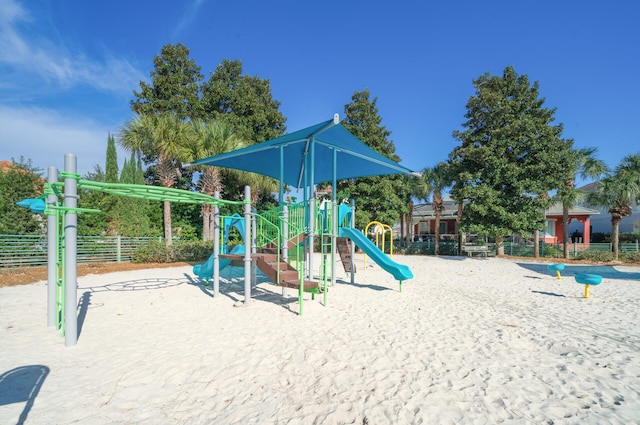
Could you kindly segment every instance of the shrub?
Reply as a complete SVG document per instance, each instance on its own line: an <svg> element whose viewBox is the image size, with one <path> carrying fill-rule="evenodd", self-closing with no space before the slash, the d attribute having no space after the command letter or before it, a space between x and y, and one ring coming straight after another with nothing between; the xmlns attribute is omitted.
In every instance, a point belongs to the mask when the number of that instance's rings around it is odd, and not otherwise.
<svg viewBox="0 0 640 425"><path fill-rule="evenodd" d="M594 243L606 243L610 242L610 234L608 234L600 232L595 232L591 234L591 242Z"/></svg>
<svg viewBox="0 0 640 425"><path fill-rule="evenodd" d="M213 241L182 241L176 242L169 247L166 247L164 241L160 241L152 240L147 244L139 246L133 254L133 262L138 263L156 262L160 263L181 262L193 262L206 260L213 253Z"/></svg>
<svg viewBox="0 0 640 425"><path fill-rule="evenodd" d="M171 248L166 247L164 241L151 240L146 244L141 245L137 247L132 256L132 261L135 263L145 263L154 262L163 263L172 262L171 255Z"/></svg>
<svg viewBox="0 0 640 425"><path fill-rule="evenodd" d="M621 233L619 236L619 242L622 243L635 243L635 242L640 240L640 233Z"/></svg>
<svg viewBox="0 0 640 425"><path fill-rule="evenodd" d="M559 246L549 244L545 244L543 248L541 246L541 250L543 253L543 257L561 258L564 256L563 251L563 249Z"/></svg>
<svg viewBox="0 0 640 425"><path fill-rule="evenodd" d="M633 252L621 252L619 256L620 259L631 262L640 262L640 251L635 251Z"/></svg>
<svg viewBox="0 0 640 425"><path fill-rule="evenodd" d="M598 262L610 262L614 260L614 256L612 252L607 251L595 250L587 250L583 251L579 251L575 259L582 260Z"/></svg>

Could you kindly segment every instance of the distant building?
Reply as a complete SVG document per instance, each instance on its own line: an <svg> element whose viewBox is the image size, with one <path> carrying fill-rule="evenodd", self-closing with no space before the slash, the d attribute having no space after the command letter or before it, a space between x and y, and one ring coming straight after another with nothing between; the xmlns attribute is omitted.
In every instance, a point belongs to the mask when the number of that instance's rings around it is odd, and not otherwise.
<svg viewBox="0 0 640 425"><path fill-rule="evenodd" d="M431 203L415 205L412 216L411 239L415 241L433 239L435 231L435 215ZM591 225L591 217L601 214L596 210L580 206L569 209L569 223L575 223L576 230L580 233L580 240L574 242L590 243ZM441 214L439 231L441 239L445 240L449 239L453 240L457 239L458 229L457 221L458 211L458 203L448 198L444 202L444 210ZM557 203L545 211L546 223L546 230L542 236L547 243L563 243L562 226L562 203Z"/></svg>
<svg viewBox="0 0 640 425"><path fill-rule="evenodd" d="M611 215L608 211L608 209L595 206L590 206L586 204L584 205L598 211L599 215L595 216L591 219L591 233L603 233L610 234L612 230ZM619 225L619 233L640 233L640 206L634 205L632 208L632 215L622 219ZM596 189L596 183L592 183L579 188L580 190L586 193L593 193ZM571 232L575 230L575 225L570 227Z"/></svg>

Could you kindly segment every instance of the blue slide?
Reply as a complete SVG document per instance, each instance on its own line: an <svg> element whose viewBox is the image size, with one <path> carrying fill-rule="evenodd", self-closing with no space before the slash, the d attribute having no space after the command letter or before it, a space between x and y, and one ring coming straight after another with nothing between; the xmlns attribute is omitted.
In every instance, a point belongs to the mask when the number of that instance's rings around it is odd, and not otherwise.
<svg viewBox="0 0 640 425"><path fill-rule="evenodd" d="M201 264L194 265L193 269L193 273L201 279L207 280L213 278L213 264L214 256L213 253L205 263ZM244 254L244 244L240 244L233 247L230 254ZM228 259L219 259L219 269L222 270L230 264L232 260Z"/></svg>
<svg viewBox="0 0 640 425"><path fill-rule="evenodd" d="M395 279L402 281L413 278L413 274L411 270L408 266L397 263L394 261L382 251L358 229L352 228L340 228L339 236L349 238L367 255L371 258L386 271L394 276Z"/></svg>

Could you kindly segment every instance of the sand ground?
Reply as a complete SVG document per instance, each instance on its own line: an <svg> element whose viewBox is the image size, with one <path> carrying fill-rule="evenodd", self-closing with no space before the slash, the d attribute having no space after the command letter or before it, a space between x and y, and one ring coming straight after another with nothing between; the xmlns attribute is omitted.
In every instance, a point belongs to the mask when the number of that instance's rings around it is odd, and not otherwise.
<svg viewBox="0 0 640 425"><path fill-rule="evenodd" d="M542 262L493 258L394 256L395 261L411 266L415 278L404 283L402 293L393 278L368 259L366 269L359 258L354 284L343 271L337 272L338 283L329 289L326 307L321 297L305 297L303 317L293 291L283 298L281 289L259 279L250 304L236 307L243 298L242 269L229 269L218 299L192 275L190 266L129 271L78 277L79 337L76 346L66 347L60 334L46 324L46 282L0 288L0 423L55 424L85 423L100 424L497 424L640 424L640 267L568 265L559 281ZM603 275L603 284L590 288L591 298L583 299L583 286L576 283L572 275L585 272Z"/></svg>

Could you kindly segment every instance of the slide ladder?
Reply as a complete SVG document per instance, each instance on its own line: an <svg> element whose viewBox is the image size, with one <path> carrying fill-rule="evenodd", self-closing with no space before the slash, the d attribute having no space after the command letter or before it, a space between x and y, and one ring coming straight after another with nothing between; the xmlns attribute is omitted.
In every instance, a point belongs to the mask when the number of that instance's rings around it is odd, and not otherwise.
<svg viewBox="0 0 640 425"><path fill-rule="evenodd" d="M349 273L352 272L351 265L352 267L352 253L351 246L348 239L345 237L340 237L336 239L336 246L342 263L344 268L345 272ZM355 268L355 264L353 264L353 272L356 272Z"/></svg>

